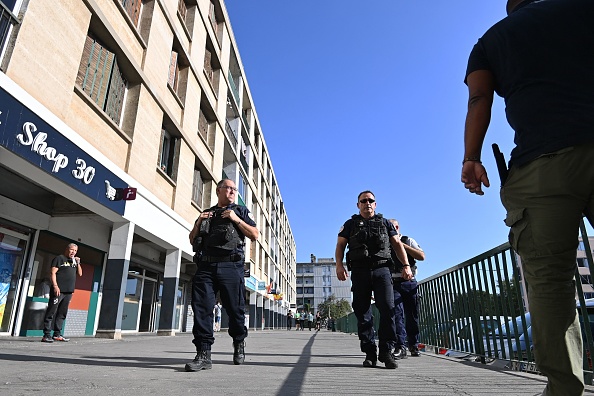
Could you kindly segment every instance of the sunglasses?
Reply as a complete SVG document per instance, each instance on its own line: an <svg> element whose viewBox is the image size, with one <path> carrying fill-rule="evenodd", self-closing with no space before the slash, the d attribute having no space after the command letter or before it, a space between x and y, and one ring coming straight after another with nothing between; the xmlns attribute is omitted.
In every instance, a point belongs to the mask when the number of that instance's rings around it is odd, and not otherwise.
<svg viewBox="0 0 594 396"><path fill-rule="evenodd" d="M363 204L370 203L370 204L375 202L375 199L367 198L365 199L363 199L359 201L359 202Z"/></svg>

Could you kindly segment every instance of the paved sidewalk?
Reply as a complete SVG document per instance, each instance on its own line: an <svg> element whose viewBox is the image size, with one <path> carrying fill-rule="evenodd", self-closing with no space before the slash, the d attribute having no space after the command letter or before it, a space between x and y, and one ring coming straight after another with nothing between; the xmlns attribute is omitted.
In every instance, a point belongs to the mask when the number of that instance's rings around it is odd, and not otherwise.
<svg viewBox="0 0 594 396"><path fill-rule="evenodd" d="M362 367L363 356L356 336L324 330L319 332L275 330L271 331L251 331L246 341L246 362L238 367L232 364L232 340L225 332L216 333L216 341L212 350L213 369L192 373L184 372L184 364L195 356L191 334L180 334L174 337L161 337L153 335L125 335L121 341L92 338L75 338L67 343L41 344L40 338L0 337L0 395L60 395L64 396L117 395L268 395L449 395L540 395L545 385L544 377L536 375L498 369L493 367L428 353L418 358L409 357L399 362L399 368L391 370L382 367L373 369ZM589 386L586 395L594 395L594 388Z"/></svg>

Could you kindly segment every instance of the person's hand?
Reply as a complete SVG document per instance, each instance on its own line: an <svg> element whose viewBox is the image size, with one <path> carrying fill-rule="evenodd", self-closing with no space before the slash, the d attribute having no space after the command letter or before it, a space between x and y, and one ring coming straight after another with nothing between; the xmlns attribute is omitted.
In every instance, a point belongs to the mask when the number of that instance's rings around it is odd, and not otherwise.
<svg viewBox="0 0 594 396"><path fill-rule="evenodd" d="M468 192L480 195L484 195L484 192L482 190L482 185L489 187L490 185L486 170L480 161L466 161L463 165L461 177L461 182L464 183L464 187L470 191Z"/></svg>
<svg viewBox="0 0 594 396"><path fill-rule="evenodd" d="M224 218L228 218L234 223L238 224L241 220L237 214L232 210L226 210L222 212L221 217Z"/></svg>
<svg viewBox="0 0 594 396"><path fill-rule="evenodd" d="M55 296L60 296L60 289L58 285L54 285L53 288Z"/></svg>
<svg viewBox="0 0 594 396"><path fill-rule="evenodd" d="M407 280L411 280L413 277L412 271L410 266L404 266L402 270L402 277Z"/></svg>
<svg viewBox="0 0 594 396"><path fill-rule="evenodd" d="M347 271L342 263L337 263L336 267L336 271L337 277L340 281L346 281L348 277L348 271Z"/></svg>

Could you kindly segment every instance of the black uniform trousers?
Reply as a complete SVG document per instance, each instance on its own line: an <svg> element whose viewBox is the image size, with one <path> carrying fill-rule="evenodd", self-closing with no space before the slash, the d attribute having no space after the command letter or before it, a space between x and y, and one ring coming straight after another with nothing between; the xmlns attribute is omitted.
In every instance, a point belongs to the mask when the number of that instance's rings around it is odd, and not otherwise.
<svg viewBox="0 0 594 396"><path fill-rule="evenodd" d="M245 299L244 266L243 260L235 262L220 262L216 263L202 262L197 263L197 270L194 276L192 286L192 307L194 314L193 334L194 338L193 342L196 347L197 351L210 350L214 342L213 323L213 312L216 296L219 291L222 305L229 317L229 335L233 338L233 342L241 342L247 337L248 331L245 325Z"/></svg>
<svg viewBox="0 0 594 396"><path fill-rule="evenodd" d="M380 354L384 351L389 351L396 338L396 331L394 319L394 298L391 273L389 267L383 267L372 269L368 267L353 267L351 273L353 300L352 306L358 322L358 334L360 342L361 351L366 353L376 351L375 339L374 320L371 308L371 303L372 291L374 296L376 305L380 314L379 329L378 327L379 348Z"/></svg>

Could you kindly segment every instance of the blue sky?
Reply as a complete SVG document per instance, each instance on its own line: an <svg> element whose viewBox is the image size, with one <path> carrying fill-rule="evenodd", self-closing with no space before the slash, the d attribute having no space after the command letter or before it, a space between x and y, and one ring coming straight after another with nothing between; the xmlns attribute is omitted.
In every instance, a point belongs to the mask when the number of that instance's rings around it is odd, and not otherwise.
<svg viewBox="0 0 594 396"><path fill-rule="evenodd" d="M369 189L376 194L378 212L400 221L403 234L416 238L428 257L419 267L419 279L425 278L469 259L507 241L508 230L503 222L505 212L499 200L499 181L491 149L491 143L498 143L508 160L513 144L513 132L505 120L503 101L497 97L482 156L492 185L483 196L470 195L459 180L463 153L463 130L467 104L467 89L463 82L469 52L480 36L497 21L505 17L505 0L434 0L424 1L378 0L371 2L347 0L226 0L226 6L258 117L296 242L298 262L309 261L311 253L320 258L333 257L339 228L355 212L358 192Z"/></svg>

